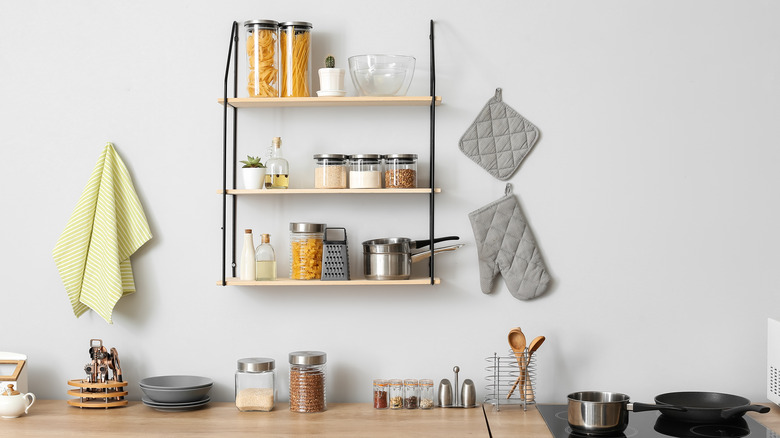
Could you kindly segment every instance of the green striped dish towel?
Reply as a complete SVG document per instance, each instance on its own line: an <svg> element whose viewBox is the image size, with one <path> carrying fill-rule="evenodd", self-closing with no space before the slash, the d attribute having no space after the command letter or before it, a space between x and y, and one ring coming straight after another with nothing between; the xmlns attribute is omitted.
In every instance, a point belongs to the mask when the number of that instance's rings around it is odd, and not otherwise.
<svg viewBox="0 0 780 438"><path fill-rule="evenodd" d="M135 292L135 288L130 258L133 253L151 238L149 226L126 167L111 143L107 143L71 216L53 251L53 256L66 290L75 315L79 317L89 309L94 310L109 323L113 324L111 317L114 306L122 296Z"/></svg>

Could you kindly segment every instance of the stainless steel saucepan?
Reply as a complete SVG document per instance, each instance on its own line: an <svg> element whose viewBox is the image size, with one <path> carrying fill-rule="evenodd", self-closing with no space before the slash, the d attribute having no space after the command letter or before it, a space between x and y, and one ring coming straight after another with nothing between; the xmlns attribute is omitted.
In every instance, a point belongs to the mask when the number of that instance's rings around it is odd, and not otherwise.
<svg viewBox="0 0 780 438"><path fill-rule="evenodd" d="M629 421L628 411L640 412L644 411L665 409L677 411L686 411L685 408L668 405L658 405L639 403L629 403L629 396L621 393L609 392L586 391L573 393L568 395L568 423L573 431L585 435L596 436L620 434L627 428Z"/></svg>
<svg viewBox="0 0 780 438"><path fill-rule="evenodd" d="M412 250L429 246L433 243L451 240L458 240L459 236L448 236L429 240L412 240L408 238L385 238L363 241L364 271L365 278L369 280L403 280L411 278L411 265L430 256L431 252L427 250L412 255ZM453 251L463 245L459 244L435 249L434 253Z"/></svg>

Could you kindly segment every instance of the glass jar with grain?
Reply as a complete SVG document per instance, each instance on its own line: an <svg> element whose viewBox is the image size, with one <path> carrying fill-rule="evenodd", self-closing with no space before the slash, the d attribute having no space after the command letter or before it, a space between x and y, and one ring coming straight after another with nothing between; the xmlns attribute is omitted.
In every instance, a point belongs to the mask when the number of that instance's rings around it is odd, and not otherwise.
<svg viewBox="0 0 780 438"><path fill-rule="evenodd" d="M382 188L382 173L381 168L382 160L382 156L378 154L355 154L350 156L349 163L350 168L349 175L349 188Z"/></svg>
<svg viewBox="0 0 780 438"><path fill-rule="evenodd" d="M419 409L419 385L418 380L414 379L404 379L404 409Z"/></svg>
<svg viewBox="0 0 780 438"><path fill-rule="evenodd" d="M319 351L296 351L289 354L290 373L289 377L290 385L289 391L290 397L290 411L295 412L307 413L322 412L326 410L326 391L325 387L326 353Z"/></svg>
<svg viewBox="0 0 780 438"><path fill-rule="evenodd" d="M323 241L326 224L306 223L296 223L294 222L290 224L290 278L296 280L312 280L321 278L322 269L323 247Z"/></svg>
<svg viewBox="0 0 780 438"><path fill-rule="evenodd" d="M384 156L385 160L385 169L384 176L385 188L417 188L417 154L389 154Z"/></svg>
<svg viewBox="0 0 780 438"><path fill-rule="evenodd" d="M315 154L313 157L315 161L315 170L314 187L318 189L343 189L347 187L347 165L348 155L340 154Z"/></svg>
<svg viewBox="0 0 780 438"><path fill-rule="evenodd" d="M420 409L432 409L434 406L434 394L433 379L422 379L419 381L420 395Z"/></svg>
<svg viewBox="0 0 780 438"><path fill-rule="evenodd" d="M238 360L235 376L235 403L239 411L255 411L270 412L274 407L274 403L276 398L275 375L275 363L274 359L259 357L247 358Z"/></svg>

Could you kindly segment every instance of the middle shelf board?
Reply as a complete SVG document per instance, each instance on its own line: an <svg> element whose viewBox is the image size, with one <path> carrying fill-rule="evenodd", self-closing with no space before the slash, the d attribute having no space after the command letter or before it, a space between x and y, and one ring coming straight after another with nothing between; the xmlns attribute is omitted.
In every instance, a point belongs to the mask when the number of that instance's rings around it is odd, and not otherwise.
<svg viewBox="0 0 780 438"><path fill-rule="evenodd" d="M272 189L268 190L260 189L228 189L226 194L235 195L277 195L300 194L431 194L431 188L394 189L312 189ZM434 188L433 193L441 193L441 188ZM216 192L221 195L224 191L220 189Z"/></svg>
<svg viewBox="0 0 780 438"><path fill-rule="evenodd" d="M359 106L430 106L431 100L431 96L390 96L386 97L364 96L352 96L348 97L297 97L275 98L228 98L228 104L235 108L314 107ZM441 96L435 96L435 105L441 105L442 100ZM225 100L219 97L218 102L221 106Z"/></svg>
<svg viewBox="0 0 780 438"><path fill-rule="evenodd" d="M274 281L257 281L243 280L234 277L226 279L226 285L235 286L334 286L366 286L389 285L397 286L420 285L430 285L432 280L428 277L405 280L367 280L363 279L326 281L316 280L294 280L287 278L280 278ZM440 284L440 278L434 276L434 284ZM217 281L217 286L222 286L222 281Z"/></svg>

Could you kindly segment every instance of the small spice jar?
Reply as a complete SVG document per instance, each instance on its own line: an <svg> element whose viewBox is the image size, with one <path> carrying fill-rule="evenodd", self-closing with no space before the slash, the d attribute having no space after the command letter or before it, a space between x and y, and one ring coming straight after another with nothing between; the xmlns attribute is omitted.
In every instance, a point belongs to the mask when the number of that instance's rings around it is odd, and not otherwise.
<svg viewBox="0 0 780 438"><path fill-rule="evenodd" d="M432 409L434 406L434 393L433 380L429 379L421 379L419 382L420 397L420 401L419 405L420 409Z"/></svg>
<svg viewBox="0 0 780 438"><path fill-rule="evenodd" d="M308 22L296 21L279 23L279 42L281 55L282 77L281 97L311 97L311 34L312 24Z"/></svg>
<svg viewBox="0 0 780 438"><path fill-rule="evenodd" d="M290 373L289 377L290 383L289 393L290 397L290 411L304 413L323 412L326 408L325 374L327 354L320 351L296 351L289 354Z"/></svg>
<svg viewBox="0 0 780 438"><path fill-rule="evenodd" d="M349 164L350 168L349 175L349 188L382 188L382 156L378 154L356 154L350 156Z"/></svg>
<svg viewBox="0 0 780 438"><path fill-rule="evenodd" d="M308 223L290 223L290 278L297 280L307 280L320 279L322 270L323 246L324 233L326 226L325 224Z"/></svg>
<svg viewBox="0 0 780 438"><path fill-rule="evenodd" d="M274 359L258 357L239 359L237 363L237 370L235 374L235 398L236 406L239 411L259 411L268 412L273 409L276 397L275 376L275 363Z"/></svg>
<svg viewBox="0 0 780 438"><path fill-rule="evenodd" d="M384 156L385 160L385 188L417 188L417 154L389 154Z"/></svg>
<svg viewBox="0 0 780 438"><path fill-rule="evenodd" d="M347 165L348 155L340 154L315 154L313 157L316 163L315 168L314 187L318 189L343 189L347 187Z"/></svg>
<svg viewBox="0 0 780 438"><path fill-rule="evenodd" d="M399 379L391 379L389 382L389 405L390 409L399 409L403 408L403 382Z"/></svg>
<svg viewBox="0 0 780 438"><path fill-rule="evenodd" d="M404 379L404 409L419 409L419 387L418 380L414 379Z"/></svg>
<svg viewBox="0 0 780 438"><path fill-rule="evenodd" d="M244 22L246 34L247 70L247 89L250 97L279 97L279 57L278 34L278 22L271 20L252 20Z"/></svg>
<svg viewBox="0 0 780 438"><path fill-rule="evenodd" d="M375 409L388 409L388 381L381 379L374 379L373 382L373 403Z"/></svg>

